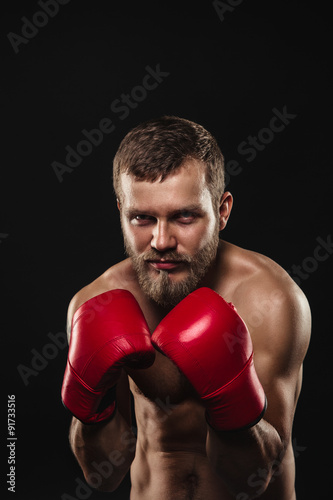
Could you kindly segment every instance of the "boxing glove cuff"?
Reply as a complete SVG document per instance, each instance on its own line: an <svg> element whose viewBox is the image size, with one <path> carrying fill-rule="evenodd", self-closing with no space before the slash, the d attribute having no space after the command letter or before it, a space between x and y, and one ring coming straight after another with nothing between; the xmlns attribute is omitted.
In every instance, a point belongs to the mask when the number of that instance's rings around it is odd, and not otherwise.
<svg viewBox="0 0 333 500"><path fill-rule="evenodd" d="M257 424L261 419L266 411L267 401L263 388L259 380L254 366L252 354L248 362L239 375L222 388L211 394L202 398L203 402L207 409L206 414L206 418L210 426L217 430L229 431L249 428Z"/></svg>
<svg viewBox="0 0 333 500"><path fill-rule="evenodd" d="M79 420L85 424L96 424L110 419L115 415L116 405L115 394L114 397L114 401L111 400L109 406L101 411L99 411L101 401L106 394L106 390L96 391L89 387L79 376L68 361L65 372L61 396L64 407L68 410Z"/></svg>

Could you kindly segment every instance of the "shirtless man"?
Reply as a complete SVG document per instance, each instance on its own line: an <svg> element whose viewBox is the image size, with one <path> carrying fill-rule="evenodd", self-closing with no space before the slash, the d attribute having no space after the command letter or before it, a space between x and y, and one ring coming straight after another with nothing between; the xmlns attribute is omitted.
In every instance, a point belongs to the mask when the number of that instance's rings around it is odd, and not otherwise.
<svg viewBox="0 0 333 500"><path fill-rule="evenodd" d="M247 500L254 497L263 500L295 500L295 467L291 439L294 414L302 383L302 364L308 347L311 325L311 316L306 298L288 274L267 257L238 247L219 238L226 225L232 208L233 196L224 189L223 157L213 137L200 125L175 117L164 117L138 126L123 139L114 160L114 185L128 258L113 266L74 296L69 306L68 317L70 345L61 398L73 416L70 432L70 444L88 483L101 491L115 491L130 468L131 500ZM137 437L133 434L130 398L130 391L134 397Z"/></svg>

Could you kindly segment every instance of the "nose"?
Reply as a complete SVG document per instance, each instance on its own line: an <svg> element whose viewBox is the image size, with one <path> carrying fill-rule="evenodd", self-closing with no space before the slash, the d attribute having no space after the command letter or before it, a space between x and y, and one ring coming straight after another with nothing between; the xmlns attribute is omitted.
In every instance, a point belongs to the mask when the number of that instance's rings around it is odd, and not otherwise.
<svg viewBox="0 0 333 500"><path fill-rule="evenodd" d="M162 221L158 220L154 228L151 242L151 246L160 252L172 249L176 249L177 245L177 241L175 236L172 231L172 229L167 221Z"/></svg>

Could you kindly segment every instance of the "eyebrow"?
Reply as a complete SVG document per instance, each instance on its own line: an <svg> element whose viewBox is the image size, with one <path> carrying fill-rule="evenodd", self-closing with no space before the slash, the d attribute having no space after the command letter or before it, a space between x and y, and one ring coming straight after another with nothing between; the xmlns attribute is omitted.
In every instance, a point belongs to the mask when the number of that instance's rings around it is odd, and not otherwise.
<svg viewBox="0 0 333 500"><path fill-rule="evenodd" d="M135 215L142 214L143 214L155 217L157 212L152 209L148 208L149 209L142 209L135 207L130 207L126 209L125 208L124 213L127 217L131 217ZM191 212L202 213L202 208L200 205L194 204L193 205L189 205L167 212L167 216L170 217L174 216L182 212Z"/></svg>

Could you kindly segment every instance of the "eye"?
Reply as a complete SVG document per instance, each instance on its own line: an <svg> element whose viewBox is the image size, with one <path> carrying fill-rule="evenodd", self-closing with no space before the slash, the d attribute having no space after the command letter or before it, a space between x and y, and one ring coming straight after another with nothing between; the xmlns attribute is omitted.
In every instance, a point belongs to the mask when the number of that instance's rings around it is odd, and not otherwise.
<svg viewBox="0 0 333 500"><path fill-rule="evenodd" d="M185 210L180 212L176 215L176 217L177 221L183 224L189 224L195 221L195 220L197 216L195 213Z"/></svg>
<svg viewBox="0 0 333 500"><path fill-rule="evenodd" d="M131 221L133 225L141 226L146 225L154 221L154 218L151 216L143 214L138 214L134 216L133 216Z"/></svg>

